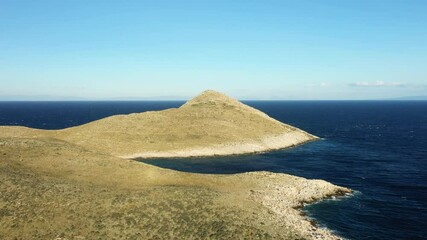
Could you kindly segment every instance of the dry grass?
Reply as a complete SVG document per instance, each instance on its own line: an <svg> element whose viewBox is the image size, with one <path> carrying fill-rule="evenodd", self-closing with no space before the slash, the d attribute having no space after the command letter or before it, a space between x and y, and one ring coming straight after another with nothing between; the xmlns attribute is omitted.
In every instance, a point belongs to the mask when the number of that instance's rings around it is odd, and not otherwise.
<svg viewBox="0 0 427 240"><path fill-rule="evenodd" d="M198 239L202 238L223 239L298 239L311 236L312 232L329 235L318 228L313 230L311 224L294 209L302 201L309 201L326 197L344 189L319 181L308 180L283 174L259 173L228 175L210 175L183 173L159 168L130 160L124 160L108 155L91 151L63 141L46 139L0 138L0 239L48 239L58 237L66 239L77 239L82 236L88 239L165 239Z"/></svg>
<svg viewBox="0 0 427 240"><path fill-rule="evenodd" d="M302 202L308 202L351 191L319 180L308 180L284 174L276 174L264 172L228 175L209 175L185 173L163 169L138 162L119 158L113 155L141 147L148 149L166 149L185 146L235 140L235 134L242 134L241 138L254 138L272 131L296 131L292 127L279 123L260 112L214 92L208 92L177 109L147 113L112 117L74 128L57 131L45 131L20 127L0 127L0 239L300 239L307 238L336 239L334 235L324 230L314 227L295 209ZM218 97L222 105L217 107ZM212 106L208 112L205 105Z"/></svg>

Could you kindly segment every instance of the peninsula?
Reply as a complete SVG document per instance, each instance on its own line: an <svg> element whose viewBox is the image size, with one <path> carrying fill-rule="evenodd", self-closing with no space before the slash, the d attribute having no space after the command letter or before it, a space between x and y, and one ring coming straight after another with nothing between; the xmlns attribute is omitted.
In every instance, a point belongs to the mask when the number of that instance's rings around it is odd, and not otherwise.
<svg viewBox="0 0 427 240"><path fill-rule="evenodd" d="M310 180L285 174L258 172L226 175L196 174L173 171L156 167L130 159L139 157L202 156L250 153L289 147L317 139L313 135L275 120L263 113L215 91L206 91L177 109L113 116L76 127L59 130L45 130L6 126L0 127L0 239L184 239L341 239L332 233L313 224L299 209L303 204L350 193L350 189L333 185L322 180Z"/></svg>
<svg viewBox="0 0 427 240"><path fill-rule="evenodd" d="M216 91L207 90L183 105L179 108L124 115L115 115L79 126L56 131L32 130L30 135L50 137L58 139L123 158L185 157L192 157L239 154L260 152L290 147L317 139L317 137L299 129L280 122L270 117L264 113ZM19 131L28 136L28 129L21 129L14 127L9 129L14 137Z"/></svg>

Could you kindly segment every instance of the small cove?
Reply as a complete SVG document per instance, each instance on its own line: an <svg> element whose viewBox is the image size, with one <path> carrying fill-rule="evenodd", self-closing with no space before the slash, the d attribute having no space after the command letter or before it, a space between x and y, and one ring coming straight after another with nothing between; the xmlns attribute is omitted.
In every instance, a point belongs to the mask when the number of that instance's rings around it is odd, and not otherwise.
<svg viewBox="0 0 427 240"><path fill-rule="evenodd" d="M253 171L269 171L294 175L312 179L322 179L344 187L348 187L358 192L355 196L334 200L329 200L309 205L304 208L308 215L324 226L349 239L427 239L424 232L427 227L427 120L427 101L249 101L245 103L263 111L272 117L323 138L323 140L313 142L289 149L259 154L213 158L167 159L145 160L151 164L182 171L205 173L223 173L228 174ZM19 125L44 129L57 129L79 125L111 115L158 110L179 106L184 102L135 102L0 102L0 125Z"/></svg>

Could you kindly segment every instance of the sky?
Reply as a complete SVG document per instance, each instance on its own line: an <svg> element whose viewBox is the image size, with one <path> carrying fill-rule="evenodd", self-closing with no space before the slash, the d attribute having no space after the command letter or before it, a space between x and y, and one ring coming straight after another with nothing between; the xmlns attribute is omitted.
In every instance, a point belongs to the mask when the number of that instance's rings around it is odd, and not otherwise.
<svg viewBox="0 0 427 240"><path fill-rule="evenodd" d="M0 0L0 100L19 100L32 99L51 100L88 99L92 100L119 99L187 99L207 89L213 89L241 99L291 100L390 99L417 96L427 96L427 0L276 0L222 0L120 1L104 0L100 1L56 0L48 1Z"/></svg>

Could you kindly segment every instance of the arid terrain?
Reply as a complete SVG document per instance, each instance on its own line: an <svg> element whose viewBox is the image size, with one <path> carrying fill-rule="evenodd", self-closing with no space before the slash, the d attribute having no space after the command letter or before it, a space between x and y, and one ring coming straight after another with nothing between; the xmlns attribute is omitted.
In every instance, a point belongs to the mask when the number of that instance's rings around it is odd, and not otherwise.
<svg viewBox="0 0 427 240"><path fill-rule="evenodd" d="M309 180L291 175L262 172L226 175L192 174L163 169L132 160L119 157L143 152L178 151L187 143L190 149L205 147L205 143L222 144L220 137L224 134L226 143L247 140L259 145L263 135L268 136L292 132L307 133L276 121L256 110L245 112L246 106L238 104L244 118L235 119L246 124L230 122L220 114L211 112L203 105L210 104L205 92L202 99L194 99L179 109L112 117L69 129L54 131L39 130L21 127L0 127L0 239L335 239L340 238L327 231L316 226L299 211L303 202L311 202L329 197L351 193L349 189L336 186L322 180ZM171 113L183 110L187 118L193 108L199 109L194 114L207 114L214 124L206 123L206 127L194 133L197 141L187 136L195 126L203 125L202 121L192 127L182 124L173 130L174 124L159 126L155 123L166 124L165 117L179 125L180 112L174 120ZM217 123L225 127L216 133L209 132ZM243 131L246 126L249 132L242 136L233 136ZM225 110L224 115L232 117L232 113ZM141 126L135 128L140 117L142 122ZM213 101L214 109L217 110L218 101ZM208 92L208 95L218 96L216 92ZM183 119L183 123L190 123L189 119ZM225 131L237 127L235 132ZM307 141L315 138L307 136ZM149 136L148 141L142 136ZM147 148L138 149L139 145Z"/></svg>

